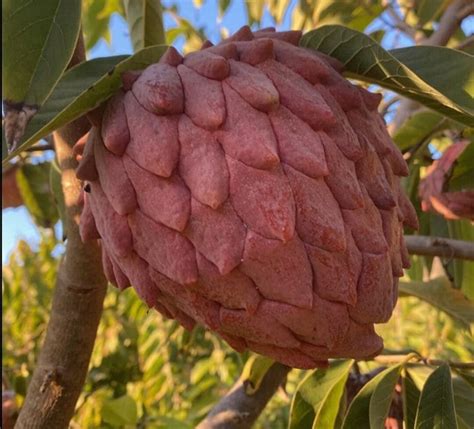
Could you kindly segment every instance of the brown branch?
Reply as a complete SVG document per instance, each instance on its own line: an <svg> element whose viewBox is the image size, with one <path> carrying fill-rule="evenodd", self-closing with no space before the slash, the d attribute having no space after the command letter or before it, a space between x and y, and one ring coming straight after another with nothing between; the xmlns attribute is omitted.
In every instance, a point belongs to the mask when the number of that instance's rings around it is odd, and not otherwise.
<svg viewBox="0 0 474 429"><path fill-rule="evenodd" d="M447 363L450 367L460 369L474 369L474 362L461 362L446 360L425 358L421 356L413 356L413 361L420 362L426 365L435 366L440 366ZM406 361L406 355L381 355L374 358L374 361L383 365L393 365L401 363Z"/></svg>
<svg viewBox="0 0 474 429"><path fill-rule="evenodd" d="M417 255L432 256L470 260L474 260L474 243L466 241L436 237L415 235L406 235L404 238L409 253Z"/></svg>
<svg viewBox="0 0 474 429"><path fill-rule="evenodd" d="M91 124L83 117L53 133L58 160L62 173L62 185L65 198L67 216L65 228L67 232L67 242L66 253L59 267L53 299L51 314L44 343L19 417L15 427L31 429L40 428L67 428L85 380L100 318L106 289L106 281L102 272L100 250L97 243L83 244L79 236L78 221L80 210L80 196L81 184L75 176L76 163L71 147L89 128ZM76 64L85 59L83 44L81 37L70 65Z"/></svg>
<svg viewBox="0 0 474 429"><path fill-rule="evenodd" d="M264 377L258 389L253 395L248 395L245 389L246 381L239 380L234 386L217 404L210 412L204 420L198 425L196 429L250 429L268 402L275 393L279 387L285 381L287 374L292 369L279 363L274 363L270 368Z"/></svg>

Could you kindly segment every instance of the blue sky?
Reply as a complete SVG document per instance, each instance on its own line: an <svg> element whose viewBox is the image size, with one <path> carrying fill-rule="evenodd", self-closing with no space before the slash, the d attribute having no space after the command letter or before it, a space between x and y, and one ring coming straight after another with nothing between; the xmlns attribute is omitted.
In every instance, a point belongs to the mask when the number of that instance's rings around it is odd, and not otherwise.
<svg viewBox="0 0 474 429"><path fill-rule="evenodd" d="M206 33L211 41L215 42L219 40L220 28L225 27L231 34L247 23L247 15L243 0L233 1L223 17L219 20L217 0L205 0L200 9L194 8L192 0L184 0L174 1L164 0L163 3L166 7L177 3L179 15L190 21L196 27L204 27ZM26 209L22 207L15 209L7 209L2 211L2 263L6 262L9 254L18 240L24 239L34 244L39 240L38 231L32 222ZM89 59L97 57L124 54L130 54L132 50L127 24L120 16L114 15L110 21L111 39L110 46L103 40L99 41L95 47L88 54ZM290 13L287 13L278 29L283 30L290 30ZM273 26L274 22L267 11L263 17L262 26ZM166 30L176 25L174 20L165 13L164 20ZM464 29L474 28L474 19L469 19L464 22ZM371 24L371 30L380 28L384 25L380 20ZM398 47L407 45L410 41L405 38L398 39ZM176 48L181 49L184 41L182 37L175 41ZM298 0L291 0L290 10L297 4ZM389 45L393 45L392 36L385 42Z"/></svg>

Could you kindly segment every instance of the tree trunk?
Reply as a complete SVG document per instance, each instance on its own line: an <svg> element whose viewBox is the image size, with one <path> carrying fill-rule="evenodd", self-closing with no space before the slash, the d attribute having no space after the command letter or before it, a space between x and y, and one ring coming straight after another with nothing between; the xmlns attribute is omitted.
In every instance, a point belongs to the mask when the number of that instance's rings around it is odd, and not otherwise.
<svg viewBox="0 0 474 429"><path fill-rule="evenodd" d="M59 266L50 319L38 363L29 386L26 398L15 427L28 429L33 428L56 429L67 428L72 417L85 380L100 318L107 284L102 271L100 252L98 242L83 244L79 235L78 221L81 209L80 197L81 183L75 176L76 162L72 152L72 145L89 129L90 125L86 118L81 118L55 132L54 137L57 156L62 173L62 185L66 206L66 222L64 226L67 238L66 252ZM70 65L78 64L86 58L81 37Z"/></svg>

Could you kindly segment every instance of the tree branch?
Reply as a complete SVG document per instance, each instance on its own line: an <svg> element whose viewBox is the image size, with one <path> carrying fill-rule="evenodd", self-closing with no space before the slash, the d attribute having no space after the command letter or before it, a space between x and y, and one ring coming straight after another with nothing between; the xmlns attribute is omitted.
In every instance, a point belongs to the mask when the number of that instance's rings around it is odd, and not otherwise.
<svg viewBox="0 0 474 429"><path fill-rule="evenodd" d="M452 258L470 260L474 260L474 243L466 241L436 237L415 235L406 235L404 238L409 253L411 254L429 256L438 256L448 258Z"/></svg>
<svg viewBox="0 0 474 429"><path fill-rule="evenodd" d="M76 162L72 150L73 144L90 128L90 124L84 117L67 125L54 133L55 146L59 164L62 171L62 185L66 206L66 221L64 227L67 232L67 240L66 253L59 267L53 299L51 314L44 343L21 411L15 427L28 429L43 428L67 429L85 380L100 318L106 289L106 281L102 271L99 245L95 243L83 244L79 235L78 221L81 209L80 198L81 184L75 175ZM81 35L69 67L86 59Z"/></svg>
<svg viewBox="0 0 474 429"><path fill-rule="evenodd" d="M198 425L196 429L250 429L268 402L277 390L280 385L285 381L287 374L292 369L279 363L274 363L270 368L264 377L259 387L253 395L248 395L245 390L246 380L239 380L234 386L217 404L210 412L204 420Z"/></svg>

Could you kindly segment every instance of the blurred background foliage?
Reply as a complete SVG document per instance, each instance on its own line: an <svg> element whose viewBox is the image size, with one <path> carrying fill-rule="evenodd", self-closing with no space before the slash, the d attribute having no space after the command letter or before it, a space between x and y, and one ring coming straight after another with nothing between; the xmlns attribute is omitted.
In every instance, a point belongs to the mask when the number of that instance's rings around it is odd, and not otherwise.
<svg viewBox="0 0 474 429"><path fill-rule="evenodd" d="M71 428L193 428L228 390L241 373L249 354L238 354L214 335L198 327L189 332L146 307L131 289L122 292L109 288L87 379ZM49 316L52 292L63 248L60 230L61 200L53 152L31 151L21 155L15 173L17 189L11 200L2 199L3 209L25 204L41 235L38 246L20 240L3 267L2 294L3 325L2 348L4 386L15 392L16 406L21 406L42 342ZM254 29L273 24L279 29L301 29L305 31L328 24L341 24L369 35L387 49L413 45L430 36L437 27L441 16L451 2L444 0L360 0L298 0L187 0L162 2L167 42L187 52L199 48L208 37L215 42L229 34L229 29L223 25L223 18L239 9L245 11L245 21ZM435 212L422 212L418 186L430 167L451 144L463 140L472 141L474 133L465 127L434 112L417 106L392 134L410 165L410 176L404 179L404 186L419 215L421 228L418 234L474 241L473 224L465 220L448 220ZM377 330L384 338L387 353L405 354L413 350L428 358L467 362L474 356L474 341L461 317L456 317L456 306L449 315L438 307L411 295L401 298L389 323L379 326ZM146 45L147 35L137 29L145 18L133 11L132 1L110 0L83 0L82 22L87 50L91 51L102 40L111 41L110 21L115 14L129 20L132 47L138 49ZM412 268L406 272L405 281L425 281L446 275L465 297L474 298L474 264L470 262L412 256ZM307 372L293 369L284 388L279 390L258 420L256 428L287 428L293 394ZM466 427L474 427L474 416L468 412L474 376L464 373L453 377L458 386L455 395L457 412L462 414ZM472 16L466 25L459 28L446 45L474 53ZM381 111L390 127L401 105L400 97L384 89ZM433 367L412 365L412 376L404 378L419 392ZM210 2L217 7L216 21L202 25L190 19L190 15L198 15ZM351 371L371 371L377 364L370 361ZM472 157L463 161L471 173L474 162ZM3 170L3 187L12 190ZM474 186L472 175L463 183L470 188ZM378 87L371 85L370 90L381 91Z"/></svg>

